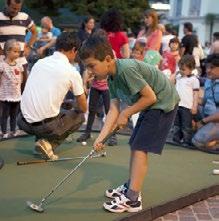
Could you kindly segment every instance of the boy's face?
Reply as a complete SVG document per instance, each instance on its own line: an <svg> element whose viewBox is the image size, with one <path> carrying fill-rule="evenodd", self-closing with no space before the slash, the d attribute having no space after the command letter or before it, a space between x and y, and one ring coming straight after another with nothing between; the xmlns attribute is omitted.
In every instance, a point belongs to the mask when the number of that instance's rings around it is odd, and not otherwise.
<svg viewBox="0 0 219 221"><path fill-rule="evenodd" d="M180 71L183 76L186 76L191 75L192 71L190 68L185 65L183 65L180 67Z"/></svg>
<svg viewBox="0 0 219 221"><path fill-rule="evenodd" d="M215 79L219 79L219 67L214 66L211 64L207 64L206 66L206 70L209 78L215 80Z"/></svg>
<svg viewBox="0 0 219 221"><path fill-rule="evenodd" d="M92 57L88 58L84 60L84 63L89 73L95 75L97 79L106 79L110 72L109 66L111 61L111 57L110 56L106 56L106 58L102 61L96 59Z"/></svg>

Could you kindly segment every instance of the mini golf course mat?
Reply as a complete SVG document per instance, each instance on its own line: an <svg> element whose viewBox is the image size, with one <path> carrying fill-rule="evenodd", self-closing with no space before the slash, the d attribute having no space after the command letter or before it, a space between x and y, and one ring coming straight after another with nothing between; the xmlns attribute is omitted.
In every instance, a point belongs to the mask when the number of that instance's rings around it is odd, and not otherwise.
<svg viewBox="0 0 219 221"><path fill-rule="evenodd" d="M215 149L213 149L202 147L196 147L192 145L190 146L188 145L184 146L186 145L182 145L178 143L171 140L169 140L165 143L175 146L178 146L184 148L195 150L199 150L207 153L214 154L219 154L219 148Z"/></svg>
<svg viewBox="0 0 219 221"><path fill-rule="evenodd" d="M211 173L218 166L211 162L218 160L216 155L206 153L168 145L165 147L162 155L149 154L149 170L142 189L143 201L143 211L135 214L126 213L120 214L115 214L104 211L102 207L103 202L109 200L103 195L106 189L120 185L127 179L128 173L129 155L128 136L118 135L119 146L105 148L107 152L107 157L91 159L86 162L61 186L48 199L44 207L45 211L40 214L27 208L26 201L29 200L37 204L39 204L43 197L49 193L55 185L67 175L71 169L75 167L81 160L78 160L17 166L16 162L20 160L29 160L34 159L32 152L34 144L34 138L30 136L21 138L4 141L0 143L1 156L5 162L4 168L0 172L0 194L1 198L0 209L0 221L46 221L50 220L57 221L63 220L68 221L111 221L115 220L136 221L143 221L152 220L167 213L203 199L219 194L219 176ZM65 157L86 156L90 151L94 138L88 141L88 146L83 146L79 143L74 142L62 144L57 150L57 154L61 157ZM74 134L77 137L81 134ZM94 137L98 134L93 133Z"/></svg>

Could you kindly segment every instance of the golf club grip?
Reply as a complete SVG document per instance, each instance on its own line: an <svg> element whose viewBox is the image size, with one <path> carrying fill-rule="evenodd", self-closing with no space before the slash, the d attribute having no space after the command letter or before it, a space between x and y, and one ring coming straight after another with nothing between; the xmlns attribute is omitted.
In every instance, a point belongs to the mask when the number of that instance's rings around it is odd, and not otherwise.
<svg viewBox="0 0 219 221"><path fill-rule="evenodd" d="M115 133L120 129L116 127L116 128L103 139L101 143L104 144L105 144L110 137L114 135L115 135Z"/></svg>
<svg viewBox="0 0 219 221"><path fill-rule="evenodd" d="M47 162L47 160L34 160L30 161L17 161L17 165L26 165L30 164L43 163Z"/></svg>

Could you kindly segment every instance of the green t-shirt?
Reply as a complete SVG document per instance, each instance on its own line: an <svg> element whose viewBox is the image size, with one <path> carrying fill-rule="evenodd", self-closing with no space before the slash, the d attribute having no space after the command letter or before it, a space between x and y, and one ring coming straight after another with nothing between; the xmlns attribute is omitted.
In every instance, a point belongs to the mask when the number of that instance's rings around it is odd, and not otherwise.
<svg viewBox="0 0 219 221"><path fill-rule="evenodd" d="M124 102L130 106L137 102L140 97L139 93L147 84L151 87L155 94L157 98L156 103L146 109L160 109L164 111L164 112L168 112L174 109L175 105L179 102L179 97L174 85L169 81L166 76L155 67L140 61L133 59L117 59L116 62L116 74L112 77L111 75L108 79L109 88L110 92L111 99L117 98Z"/></svg>

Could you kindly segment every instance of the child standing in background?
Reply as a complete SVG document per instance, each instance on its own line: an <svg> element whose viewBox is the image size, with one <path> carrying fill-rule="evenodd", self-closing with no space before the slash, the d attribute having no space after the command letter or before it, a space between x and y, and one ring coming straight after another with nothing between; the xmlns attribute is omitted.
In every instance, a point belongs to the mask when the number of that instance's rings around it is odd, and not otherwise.
<svg viewBox="0 0 219 221"><path fill-rule="evenodd" d="M137 41L134 46L132 50L131 57L132 58L142 61L143 61L144 57L145 49L146 44L143 42Z"/></svg>
<svg viewBox="0 0 219 221"><path fill-rule="evenodd" d="M180 97L179 107L178 108L177 113L174 124L174 131L173 140L178 143L182 144L184 146L191 146L192 132L192 115L193 115L197 114L198 102L199 89L200 87L199 81L196 76L195 77L192 73L195 67L195 61L192 55L184 55L179 62L179 66L180 72L176 77L176 88L178 93Z"/></svg>
<svg viewBox="0 0 219 221"><path fill-rule="evenodd" d="M170 79L173 80L175 76L176 75L174 75L178 67L178 63L180 59L179 50L180 42L178 38L176 37L177 38L172 38L169 42L170 51L164 51L162 57L163 57L160 70Z"/></svg>
<svg viewBox="0 0 219 221"><path fill-rule="evenodd" d="M19 103L21 99L21 86L23 79L23 69L22 65L17 64L16 59L19 58L21 49L19 42L14 39L6 41L4 48L4 53L5 57L0 63L0 100L2 108L2 113L1 128L3 135L3 139L7 138L11 135L12 136L16 136L16 119L19 106ZM7 120L10 115L10 135L7 131Z"/></svg>
<svg viewBox="0 0 219 221"><path fill-rule="evenodd" d="M84 134L83 132L79 138L77 138L77 142L84 142L91 138L91 134L92 128L95 118L97 111L100 98L102 97L105 113L106 114L108 113L110 104L110 96L108 87L107 78L100 79L96 79L93 74L89 73L87 72L89 71L85 71L83 76L84 86L86 94L88 94L87 90L87 84L91 84L89 99L89 112L88 117L87 124Z"/></svg>

